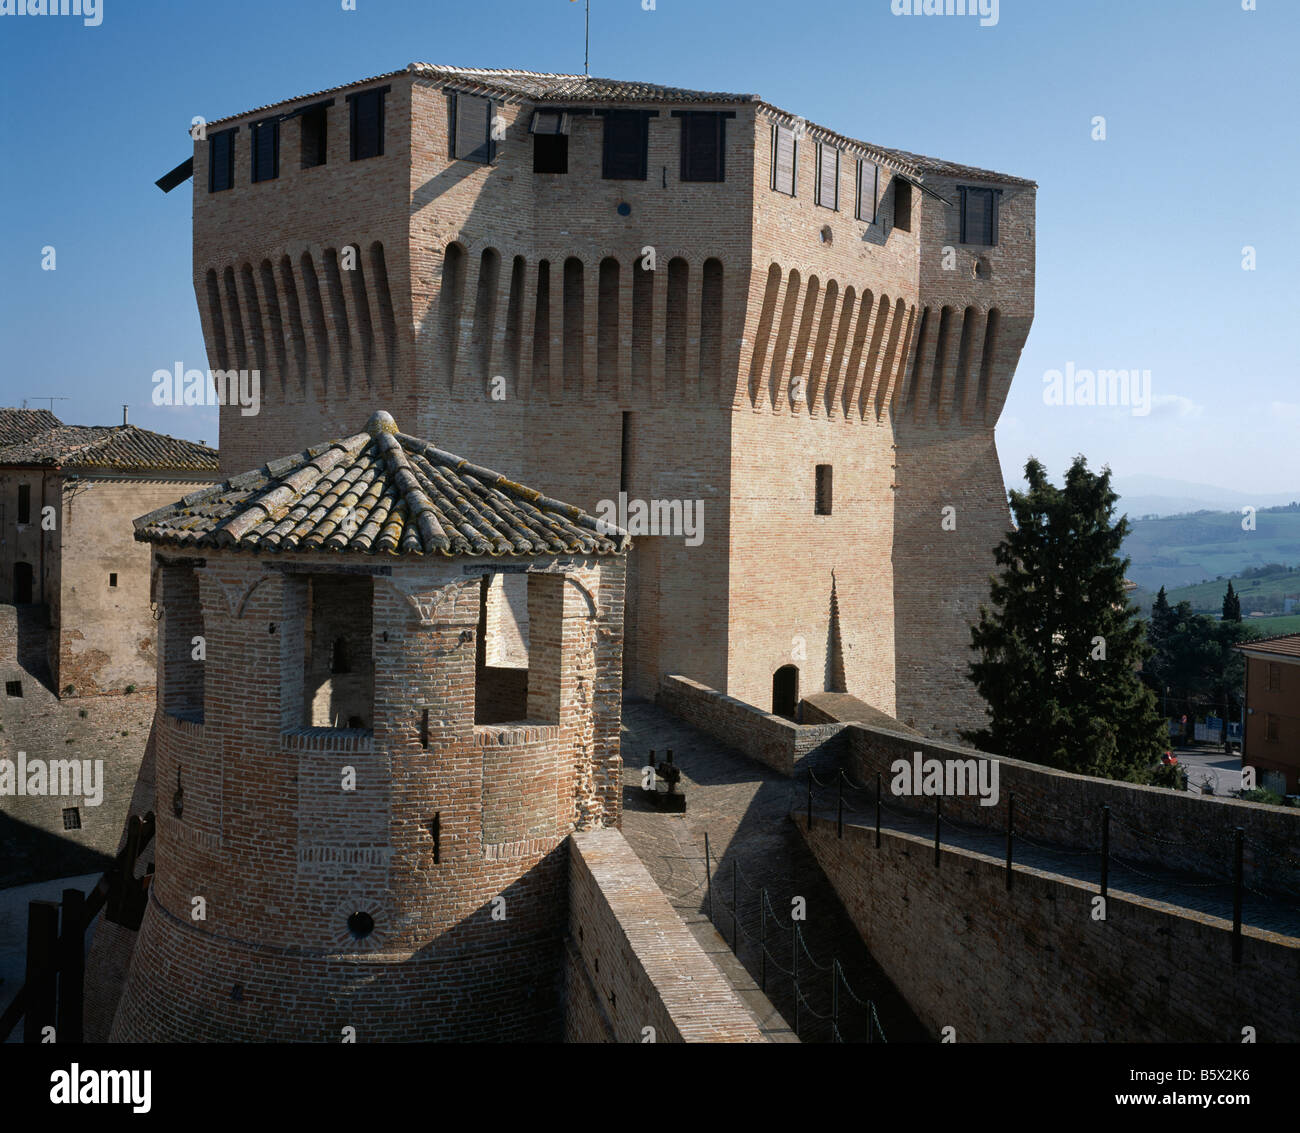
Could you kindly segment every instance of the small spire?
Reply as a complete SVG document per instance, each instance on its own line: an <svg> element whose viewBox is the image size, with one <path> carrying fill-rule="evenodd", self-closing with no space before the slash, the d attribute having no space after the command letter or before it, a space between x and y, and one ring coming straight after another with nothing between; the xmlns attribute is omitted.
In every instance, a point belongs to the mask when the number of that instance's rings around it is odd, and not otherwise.
<svg viewBox="0 0 1300 1133"><path fill-rule="evenodd" d="M373 413L366 425L365 430L371 437L377 437L382 434L395 434L399 431L395 420L388 412L381 410Z"/></svg>

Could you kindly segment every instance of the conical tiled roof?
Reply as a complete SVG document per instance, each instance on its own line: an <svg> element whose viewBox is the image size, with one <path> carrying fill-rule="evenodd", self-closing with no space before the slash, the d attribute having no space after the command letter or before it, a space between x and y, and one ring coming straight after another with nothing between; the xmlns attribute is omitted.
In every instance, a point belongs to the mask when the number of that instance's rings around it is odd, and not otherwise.
<svg viewBox="0 0 1300 1133"><path fill-rule="evenodd" d="M568 552L599 555L619 553L631 546L628 535L576 507L551 498L398 430L391 415L375 412L363 433L314 447L190 495L134 521L136 540L179 548L235 548L261 552L325 551L456 556L525 556Z"/></svg>

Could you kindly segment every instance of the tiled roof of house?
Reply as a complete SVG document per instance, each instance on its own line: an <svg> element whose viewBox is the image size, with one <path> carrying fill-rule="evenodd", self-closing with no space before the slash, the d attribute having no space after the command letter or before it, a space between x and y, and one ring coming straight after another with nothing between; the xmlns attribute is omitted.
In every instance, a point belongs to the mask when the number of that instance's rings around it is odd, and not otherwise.
<svg viewBox="0 0 1300 1133"><path fill-rule="evenodd" d="M11 408L0 408L0 446L8 446L26 441L36 434L63 424L50 410L34 410Z"/></svg>
<svg viewBox="0 0 1300 1133"><path fill-rule="evenodd" d="M572 74L535 72L515 69L467 68L415 62L406 68L260 107L211 122L209 127L290 103L302 103L346 89L358 88L407 73L475 93L539 103L575 105L617 102L626 103L708 104L719 105L754 104L791 119L797 117L763 100L759 95L680 88L631 80L620 80ZM939 176L962 176L974 179L1033 186L1035 181L869 143L807 121L807 127L831 140L858 147L876 159L922 181L927 173Z"/></svg>
<svg viewBox="0 0 1300 1133"><path fill-rule="evenodd" d="M606 526L587 513L399 431L391 415L375 412L362 433L316 446L196 493L136 520L136 540L180 548L236 548L258 552L321 551L459 556L521 556L572 552L601 555L619 553L631 546L627 532Z"/></svg>
<svg viewBox="0 0 1300 1133"><path fill-rule="evenodd" d="M1244 641L1237 644L1234 648L1245 652L1270 654L1284 657L1291 657L1300 658L1300 634L1289 634Z"/></svg>
<svg viewBox="0 0 1300 1133"><path fill-rule="evenodd" d="M64 469L105 468L124 470L169 470L215 472L218 468L218 451L203 445L130 425L116 426L80 426L57 424L24 439L0 446L0 464L16 465L57 466Z"/></svg>

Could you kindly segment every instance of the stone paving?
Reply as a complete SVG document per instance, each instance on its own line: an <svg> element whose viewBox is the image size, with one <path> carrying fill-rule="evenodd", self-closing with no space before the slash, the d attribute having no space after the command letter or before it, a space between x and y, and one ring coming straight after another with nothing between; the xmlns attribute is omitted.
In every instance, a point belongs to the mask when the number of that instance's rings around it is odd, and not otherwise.
<svg viewBox="0 0 1300 1133"><path fill-rule="evenodd" d="M832 957L841 963L845 980L839 990L839 1030L845 1042L867 1041L869 1029L877 1042L881 1034L870 1027L867 1013L851 997L873 1003L887 1042L924 1042L932 1039L872 957L788 815L796 801L797 785L646 702L625 702L623 714L624 804L623 833L674 906L709 951L736 983L737 959L706 943L710 932L730 943L740 936L738 960L752 982L763 980L761 932L767 936L766 1008L753 989L737 988L771 1038L797 1026L802 1041L832 1041ZM659 760L670 747L681 770L689 808L684 816L649 809L640 793L641 771L652 748ZM708 833L713 861L713 931L708 924L709 893L704 866L704 835ZM806 920L801 922L802 942L795 953L792 912L795 896L806 901ZM733 870L738 912L737 932L732 927ZM760 913L761 890L767 888L769 905L766 917ZM799 998L793 993L797 954Z"/></svg>

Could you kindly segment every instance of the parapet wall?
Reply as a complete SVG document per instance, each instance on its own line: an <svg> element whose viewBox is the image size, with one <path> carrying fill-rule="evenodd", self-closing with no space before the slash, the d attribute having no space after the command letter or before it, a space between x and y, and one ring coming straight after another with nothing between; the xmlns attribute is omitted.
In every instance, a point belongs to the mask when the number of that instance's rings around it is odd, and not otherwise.
<svg viewBox="0 0 1300 1133"><path fill-rule="evenodd" d="M931 845L919 837L885 830L876 849L873 830L849 824L839 840L834 820L815 818L809 832L801 814L796 823L877 961L937 1039L951 1026L957 1042L1242 1042L1244 1027L1253 1027L1258 1042L1300 1042L1300 1017L1287 990L1300 978L1300 941L1245 926L1241 964L1231 962L1231 922L1131 895L1111 892L1105 922L1091 918L1095 887L1017 865L1009 892L1002 862L981 854L946 846L936 870Z"/></svg>
<svg viewBox="0 0 1300 1133"><path fill-rule="evenodd" d="M796 767L811 763L815 766L842 758L846 751L846 724L838 723L805 726L763 711L747 703L680 675L668 675L662 681L656 702L663 709L782 774L791 775Z"/></svg>
<svg viewBox="0 0 1300 1133"><path fill-rule="evenodd" d="M618 829L599 829L576 833L569 839L569 943L565 963L565 1038L570 1042L765 1042L754 1020L731 987L683 923Z"/></svg>
<svg viewBox="0 0 1300 1133"><path fill-rule="evenodd" d="M846 735L849 777L874 791L875 774L880 773L886 798L890 795L891 766L899 759L910 761L918 750L924 759L997 760L998 798L996 805L982 806L977 795L943 796L943 814L967 824L1005 831L1008 798L1014 793L1016 834L1069 847L1100 849L1103 806L1110 806L1110 852L1134 861L1160 863L1226 880L1233 878L1235 827L1243 828L1243 873L1246 886L1292 897L1300 896L1300 811L1074 774L871 726L852 724ZM894 796L889 806L920 814L933 814L934 798Z"/></svg>

